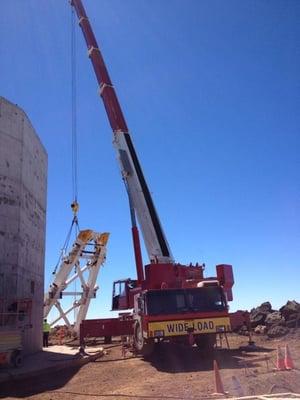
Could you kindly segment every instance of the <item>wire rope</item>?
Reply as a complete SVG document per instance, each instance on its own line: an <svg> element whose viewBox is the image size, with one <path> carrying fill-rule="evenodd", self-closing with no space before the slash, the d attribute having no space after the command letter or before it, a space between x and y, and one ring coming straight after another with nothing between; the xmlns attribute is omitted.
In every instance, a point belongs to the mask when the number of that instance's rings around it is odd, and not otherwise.
<svg viewBox="0 0 300 400"><path fill-rule="evenodd" d="M75 16L75 12L72 6L71 11L71 93L72 115L72 124L71 128L72 134L72 178L73 200L71 207L74 213L73 221L75 222L75 234L77 238L79 228L78 223L77 213L78 209L78 163L77 140L77 97L76 76L77 72L76 57L76 35ZM77 300L76 291L77 291L76 280L75 278L74 285L74 305ZM74 308L74 325L76 320L76 308ZM77 267L75 264L74 269L75 275L77 271Z"/></svg>
<svg viewBox="0 0 300 400"><path fill-rule="evenodd" d="M71 106L71 111L72 115L71 120L72 144L72 183L73 195L73 199L77 204L78 192L78 162L77 139L77 92L76 79L77 75L76 52L76 35L75 16L75 12L73 8L71 10Z"/></svg>
<svg viewBox="0 0 300 400"><path fill-rule="evenodd" d="M67 234L65 241L61 250L60 255L57 262L53 272L53 274L56 274L56 272L60 264L62 258L65 253L66 249L68 248L74 224L76 225L74 226L78 226L78 224L77 217L74 217L72 221L71 225Z"/></svg>
<svg viewBox="0 0 300 400"><path fill-rule="evenodd" d="M77 139L77 95L76 78L77 74L76 55L76 34L75 13L73 8L71 8L71 53L70 57L71 69L71 139L72 169L72 191L73 201L71 205L74 214L71 225L64 243L59 256L58 260L54 269L53 274L56 274L57 270L64 255L69 245L72 232L74 226L76 238L80 230L77 216L78 206L78 162Z"/></svg>

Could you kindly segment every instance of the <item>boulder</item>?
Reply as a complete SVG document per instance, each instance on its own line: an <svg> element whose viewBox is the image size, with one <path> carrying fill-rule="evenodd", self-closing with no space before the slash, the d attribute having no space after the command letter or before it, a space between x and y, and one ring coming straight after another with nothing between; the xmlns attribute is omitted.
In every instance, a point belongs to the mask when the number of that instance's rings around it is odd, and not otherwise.
<svg viewBox="0 0 300 400"><path fill-rule="evenodd" d="M293 318L290 317L294 314L296 314L300 313L300 304L294 300L292 301L288 301L285 306L281 307L280 310L279 310L286 321Z"/></svg>
<svg viewBox="0 0 300 400"><path fill-rule="evenodd" d="M265 302L260 305L260 306L255 309L257 309L262 312L269 313L273 311L272 308L271 303L269 302Z"/></svg>
<svg viewBox="0 0 300 400"><path fill-rule="evenodd" d="M298 313L294 313L289 315L289 320L299 320L300 323L300 312Z"/></svg>
<svg viewBox="0 0 300 400"><path fill-rule="evenodd" d="M275 338L280 337L285 335L289 332L289 328L288 328L284 326L278 325L274 325L272 326L271 326L267 333L267 336L270 338Z"/></svg>
<svg viewBox="0 0 300 400"><path fill-rule="evenodd" d="M265 324L267 327L271 327L273 325L285 325L285 319L284 319L279 311L275 311L273 312L268 314L265 319Z"/></svg>
<svg viewBox="0 0 300 400"><path fill-rule="evenodd" d="M255 328L256 326L264 324L266 317L267 314L256 311L257 312L251 312L250 319L250 323L252 328Z"/></svg>
<svg viewBox="0 0 300 400"><path fill-rule="evenodd" d="M254 328L259 325L264 325L265 321L266 318L269 313L272 312L272 307L270 302L264 302L259 306L255 308L250 311L250 319L251 327Z"/></svg>
<svg viewBox="0 0 300 400"><path fill-rule="evenodd" d="M267 329L268 328L264 325L259 325L255 327L254 332L257 334L262 334L262 335L266 333Z"/></svg>
<svg viewBox="0 0 300 400"><path fill-rule="evenodd" d="M242 325L238 332L239 335L248 336L249 334L249 333L248 329L246 325Z"/></svg>
<svg viewBox="0 0 300 400"><path fill-rule="evenodd" d="M300 313L294 313L296 314L291 314L290 313L289 318L286 322L286 326L291 327L300 327Z"/></svg>
<svg viewBox="0 0 300 400"><path fill-rule="evenodd" d="M300 327L300 305L297 301L293 300L294 301L288 301L285 306L281 307L279 311L273 310L270 302L265 302L250 311L250 325L254 332L254 333L262 335L267 334L269 338L274 338L283 336L288 333L290 328L295 328ZM244 326L237 330L239 334L244 335L248 335L248 328Z"/></svg>

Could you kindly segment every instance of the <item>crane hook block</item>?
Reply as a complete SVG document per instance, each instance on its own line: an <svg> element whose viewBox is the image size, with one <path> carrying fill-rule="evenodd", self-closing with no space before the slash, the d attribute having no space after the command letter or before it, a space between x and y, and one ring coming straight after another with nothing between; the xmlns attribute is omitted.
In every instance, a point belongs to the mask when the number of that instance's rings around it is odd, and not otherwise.
<svg viewBox="0 0 300 400"><path fill-rule="evenodd" d="M72 202L71 206L72 212L73 210L74 215L77 215L77 213L79 209L79 203L78 205L77 201L73 201L75 202Z"/></svg>

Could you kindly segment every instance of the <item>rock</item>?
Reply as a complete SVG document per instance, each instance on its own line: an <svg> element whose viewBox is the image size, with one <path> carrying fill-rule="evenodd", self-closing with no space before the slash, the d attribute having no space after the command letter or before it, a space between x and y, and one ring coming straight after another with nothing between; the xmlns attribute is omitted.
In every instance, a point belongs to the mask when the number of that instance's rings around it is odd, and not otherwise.
<svg viewBox="0 0 300 400"><path fill-rule="evenodd" d="M286 326L291 327L300 327L300 313L296 314L295 312L294 314L290 314L287 321L286 322Z"/></svg>
<svg viewBox="0 0 300 400"><path fill-rule="evenodd" d="M251 327L254 328L259 325L263 325L267 316L271 311L272 313L272 307L270 302L264 302L259 306L255 308L250 311L250 319Z"/></svg>
<svg viewBox="0 0 300 400"><path fill-rule="evenodd" d="M241 326L241 327L238 332L239 335L248 336L249 334L248 329L246 325L245 325Z"/></svg>
<svg viewBox="0 0 300 400"><path fill-rule="evenodd" d="M289 332L289 328L288 328L284 326L278 325L274 325L272 326L271 326L267 333L267 336L271 338L275 338L280 337L285 335Z"/></svg>
<svg viewBox="0 0 300 400"><path fill-rule="evenodd" d="M250 325L254 332L254 333L262 335L267 334L269 338L274 338L286 335L289 331L290 328L295 328L300 327L300 304L294 300L292 301L288 301L285 306L281 307L279 311L273 310L270 302L265 302L250 311ZM248 330L246 326L240 329L238 333L242 335L249 335Z"/></svg>
<svg viewBox="0 0 300 400"><path fill-rule="evenodd" d="M294 314L290 314L288 319L291 320L295 320L299 319L299 323L300 321L300 313L292 313Z"/></svg>
<svg viewBox="0 0 300 400"><path fill-rule="evenodd" d="M267 327L264 325L258 325L254 330L255 333L258 334L265 334L267 330Z"/></svg>
<svg viewBox="0 0 300 400"><path fill-rule="evenodd" d="M281 307L280 310L279 310L286 321L289 320L291 315L300 313L300 304L293 300L294 301L288 301L285 306Z"/></svg>
<svg viewBox="0 0 300 400"><path fill-rule="evenodd" d="M272 307L270 302L266 302L262 303L259 307L256 308L258 309L262 312L263 312L267 313L272 312Z"/></svg>
<svg viewBox="0 0 300 400"><path fill-rule="evenodd" d="M256 326L264 324L267 315L266 313L262 313L258 311L253 311L255 312L251 312L250 317L250 323L252 328L255 328Z"/></svg>
<svg viewBox="0 0 300 400"><path fill-rule="evenodd" d="M285 325L285 319L284 319L279 311L275 311L273 312L268 314L265 319L265 323L267 327L271 327L273 325Z"/></svg>

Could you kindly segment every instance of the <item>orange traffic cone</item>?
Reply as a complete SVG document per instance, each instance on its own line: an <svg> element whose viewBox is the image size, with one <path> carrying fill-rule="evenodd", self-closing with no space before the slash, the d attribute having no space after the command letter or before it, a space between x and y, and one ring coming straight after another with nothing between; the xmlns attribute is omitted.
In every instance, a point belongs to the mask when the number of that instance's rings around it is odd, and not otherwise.
<svg viewBox="0 0 300 400"><path fill-rule="evenodd" d="M289 349L288 344L286 344L285 349L285 356L284 361L285 367L287 370L291 370L295 368L294 363L291 356Z"/></svg>
<svg viewBox="0 0 300 400"><path fill-rule="evenodd" d="M224 389L220 374L217 362L214 360L213 364L214 368L215 382L215 394L226 394L226 392L224 390Z"/></svg>
<svg viewBox="0 0 300 400"><path fill-rule="evenodd" d="M279 345L277 348L277 357L276 366L276 370L285 370L285 360L281 349Z"/></svg>

